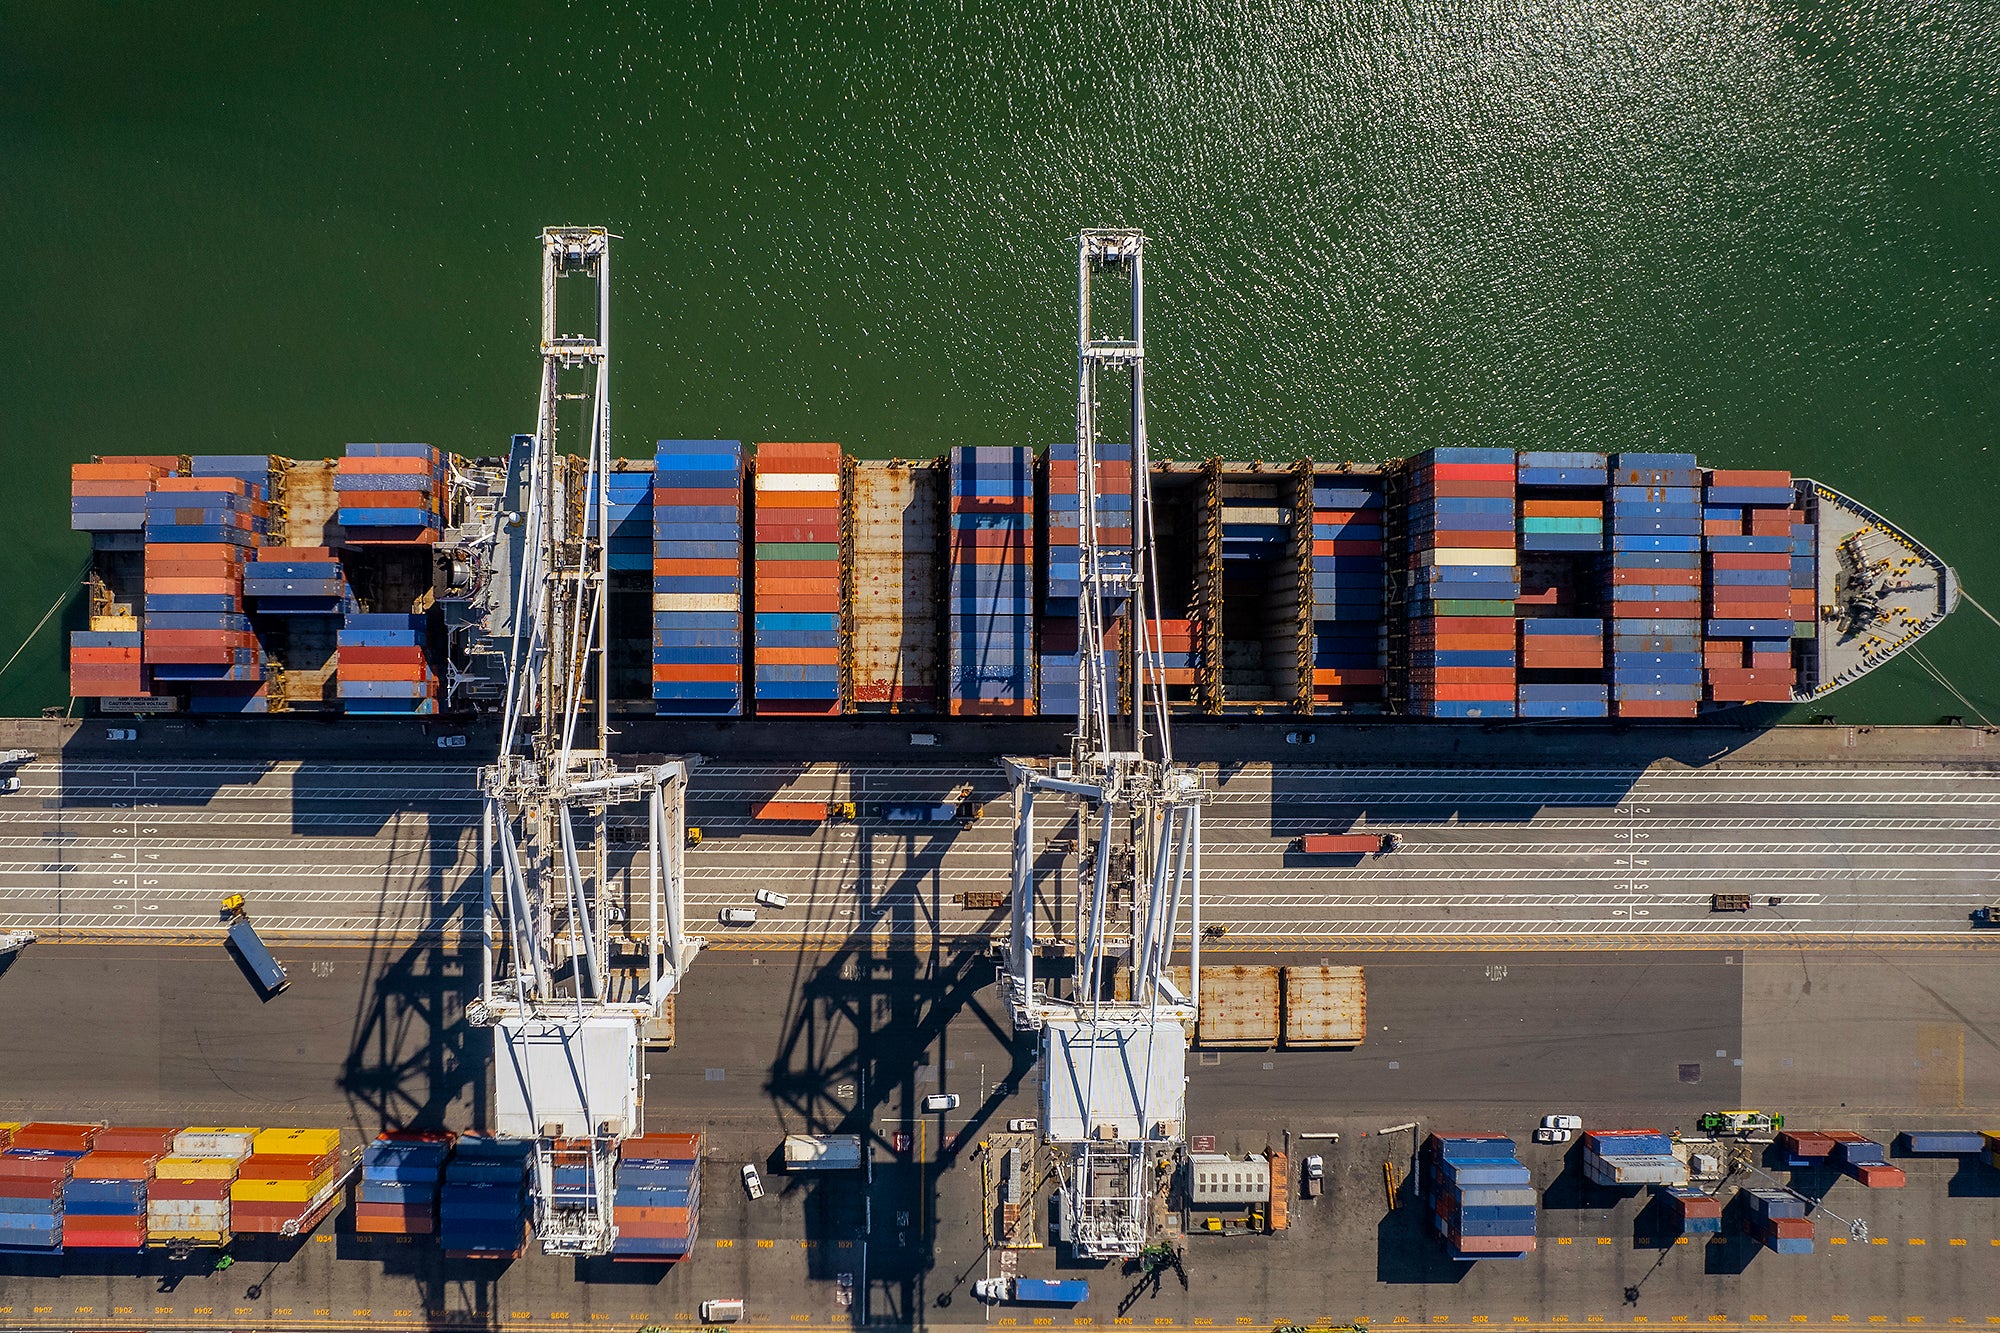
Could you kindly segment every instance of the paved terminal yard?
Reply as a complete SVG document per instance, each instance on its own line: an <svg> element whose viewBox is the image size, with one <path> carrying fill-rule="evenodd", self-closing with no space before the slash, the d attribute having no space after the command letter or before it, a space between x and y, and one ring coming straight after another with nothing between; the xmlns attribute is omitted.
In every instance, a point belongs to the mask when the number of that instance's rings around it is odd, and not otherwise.
<svg viewBox="0 0 2000 1333"><path fill-rule="evenodd" d="M130 1256L68 1257L59 1272L0 1266L0 1326L20 1328L545 1328L688 1323L702 1298L744 1295L758 1325L876 1323L1224 1326L1356 1321L1454 1326L1609 1322L1986 1324L2000 1319L2000 1171L1956 1159L1907 1159L1908 1188L1869 1192L1850 1179L1769 1170L1824 1201L1812 1256L1762 1254L1739 1242L1659 1246L1644 1199L1584 1185L1573 1147L1534 1147L1527 1132L1542 1113L1572 1111L1590 1123L1692 1130L1701 1111L1747 1105L1785 1111L1793 1125L1871 1129L2000 1124L2000 989L1983 954L1859 951L1476 952L1277 954L1272 960L1358 962L1368 970L1369 1039L1356 1051L1195 1053L1189 1060L1190 1129L1225 1152L1320 1151L1328 1160L1329 1194L1291 1205L1292 1229L1276 1236L1188 1236L1182 1252L1186 1283L1064 1261L1054 1248L988 1249L985 1191L1010 1117L1036 1114L1035 1048L1008 1031L984 961L964 951L855 947L828 952L746 951L703 958L680 998L680 1044L649 1059L649 1128L706 1131L709 1150L698 1253L671 1270L553 1259L532 1252L509 1265L443 1261L427 1241L360 1237L341 1216L301 1243L239 1239L233 1270ZM220 947L82 945L31 949L0 975L10 1021L0 1039L0 1116L339 1125L358 1142L383 1124L466 1125L481 1116L485 1045L460 1019L467 983L450 945L385 941L364 949L283 948L295 986L262 1005ZM1407 1176L1414 1134L1374 1132L1413 1120L1429 1130L1512 1133L1541 1190L1540 1249L1523 1261L1453 1264L1417 1229L1420 1207L1403 1184L1391 1209L1382 1168ZM773 1159L784 1133L866 1132L877 1159L871 1178L786 1176ZM969 1282L1008 1271L1088 1276L1092 1299L1074 1311L980 1306ZM764 1170L770 1194L752 1205L733 1177L746 1160ZM933 1090L960 1093L959 1110L926 1116L915 1108Z"/></svg>
<svg viewBox="0 0 2000 1333"><path fill-rule="evenodd" d="M1204 814L1202 920L1231 948L1519 946L1534 942L1611 946L1738 943L1968 942L1970 912L2000 886L2000 770L1977 764L1879 765L1715 763L1706 767L1274 765L1255 762L1210 768L1212 796ZM261 928L281 938L332 942L453 935L477 917L480 807L475 764L153 758L98 750L24 769L19 792L0 797L0 929L29 927L54 940L207 938L222 891L244 891ZM860 939L907 948L982 938L1001 925L1001 913L966 907L961 896L1006 886L1013 799L994 763L742 763L710 758L695 773L689 816L704 838L690 854L689 914L718 948L837 947ZM1038 811L1044 908L1057 928L1073 927L1075 819L1047 802ZM1403 850L1359 861L1303 857L1292 845L1306 832L1398 832ZM854 804L852 822L755 822L752 808L771 799ZM791 908L729 933L712 923L760 886L790 895ZM948 802L981 808L970 823L893 824L884 807ZM1716 892L1749 895L1749 912L1712 913Z"/></svg>
<svg viewBox="0 0 2000 1333"><path fill-rule="evenodd" d="M672 1270L526 1256L508 1265L444 1261L425 1239L364 1238L339 1216L303 1242L239 1241L228 1273L141 1256L67 1257L51 1272L0 1260L0 1327L310 1329L687 1325L702 1298L744 1295L757 1328L814 1324L1221 1327L1329 1323L1472 1325L2000 1323L2000 1171L1959 1159L1908 1159L1903 1191L1764 1167L1818 1199L1816 1252L1785 1258L1743 1243L1660 1245L1645 1200L1584 1185L1574 1147L1534 1147L1528 1132L1543 1113L1573 1111L1592 1124L1691 1130L1701 1111L1751 1105L1785 1113L1796 1128L2000 1126L2000 997L1986 940L1965 921L2000 870L2000 785L1974 744L1919 762L1849 732L1807 736L1776 764L1746 751L1654 766L1591 753L1366 756L1324 746L1333 764L1270 766L1277 742L1212 769L1203 911L1229 961L1361 963L1368 971L1370 1035L1352 1052L1197 1052L1188 1059L1190 1130L1226 1152L1322 1152L1331 1184L1277 1235L1187 1236L1180 1271L1154 1277L1065 1261L1031 1214L1027 1250L992 1245L992 1190L1008 1118L1037 1113L1036 1048L1009 1031L979 944L997 921L952 897L1003 883L1009 800L986 756L790 764L753 745L705 764L695 779L692 914L705 919L764 885L794 894L790 910L711 941L678 1001L678 1045L649 1057L649 1129L708 1133L699 1251ZM488 1045L461 1021L471 967L460 931L477 899L475 765L346 748L264 763L223 747L122 747L75 736L0 802L0 928L29 925L45 938L0 971L0 1117L341 1126L357 1144L385 1125L464 1127L484 1120ZM1453 1264L1423 1235L1407 1179L1416 1134L1376 1132L1412 1120L1429 1130L1511 1133L1541 1188L1540 1248L1524 1261ZM216 900L242 890L296 982L262 1005L220 943ZM772 1158L790 1131L865 1132L875 1149L868 1178L786 1176ZM1091 1300L1074 1310L980 1305L969 1283L1002 1272L1089 1277ZM1284 846L1299 833L1355 827L1403 833L1405 850L1361 865L1304 864ZM777 828L748 820L751 804L775 796L856 801L855 823ZM913 833L879 818L882 803L963 798L986 806L973 823ZM1066 922L1075 863L1049 819L1043 910ZM752 1205L734 1179L743 1161L763 1169L770 1193ZM1753 894L1749 915L1711 915L1716 891ZM919 1114L930 1091L960 1093L955 1112Z"/></svg>

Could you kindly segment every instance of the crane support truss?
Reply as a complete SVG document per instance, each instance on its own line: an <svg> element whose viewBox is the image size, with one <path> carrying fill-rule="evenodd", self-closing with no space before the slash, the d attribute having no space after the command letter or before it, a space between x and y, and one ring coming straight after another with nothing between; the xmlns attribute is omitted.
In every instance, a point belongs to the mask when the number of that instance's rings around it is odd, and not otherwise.
<svg viewBox="0 0 2000 1333"><path fill-rule="evenodd" d="M1077 477L1081 579L1078 613L1080 680L1077 725L1068 761L1007 759L1016 812L1011 888L1011 928L1003 986L1017 1029L1043 1031L1044 1137L1073 1149L1062 1169L1062 1202L1072 1244L1083 1254L1106 1258L1137 1255L1152 1230L1156 1178L1185 1142L1185 1032L1198 995L1201 780L1193 769L1174 761L1158 641L1149 464L1144 413L1143 236L1134 230L1092 230L1079 243L1079 392L1077 406ZM1044 796L1075 805L1080 859L1075 966L1067 985L1035 972L1043 947L1036 918L1036 803ZM1100 379L1123 379L1130 395L1131 552L1105 550L1098 541ZM1109 273L1129 280L1129 336L1101 335L1092 325L1092 280ZM1101 649L1109 624L1123 615L1133 670L1133 708L1120 712L1116 671L1107 669ZM1193 984L1184 994L1166 973L1185 916Z"/></svg>
<svg viewBox="0 0 2000 1333"><path fill-rule="evenodd" d="M484 773L481 867L484 894L481 996L467 1010L472 1022L495 1027L495 1132L535 1143L535 1232L548 1253L590 1255L609 1250L618 1144L643 1130L642 1033L674 992L702 941L684 934L684 837L689 762L676 759L632 770L619 770L608 756L605 527L587 516L609 514L608 232L594 228L551 228L543 233L542 381L537 425L522 476L519 557L513 562L513 633L500 752ZM594 287L594 330L583 335L559 332L557 298L566 278ZM559 436L565 403L582 408L578 455L563 453ZM612 848L613 821L644 833Z"/></svg>

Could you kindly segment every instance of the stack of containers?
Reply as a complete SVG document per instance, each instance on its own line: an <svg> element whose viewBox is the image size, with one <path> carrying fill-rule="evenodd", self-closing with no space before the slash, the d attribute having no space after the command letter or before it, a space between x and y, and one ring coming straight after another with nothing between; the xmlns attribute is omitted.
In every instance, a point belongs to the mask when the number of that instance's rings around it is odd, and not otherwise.
<svg viewBox="0 0 2000 1333"><path fill-rule="evenodd" d="M1520 497L1520 549L1525 552L1598 552L1604 549L1604 505L1601 493ZM1522 490L1550 488L1561 492L1600 492L1608 483L1607 458L1599 452L1527 452L1518 455L1517 483Z"/></svg>
<svg viewBox="0 0 2000 1333"><path fill-rule="evenodd" d="M1807 1216L1805 1201L1788 1191L1770 1188L1751 1188L1743 1191L1747 1206L1748 1235L1776 1253L1797 1255L1813 1253L1814 1224Z"/></svg>
<svg viewBox="0 0 2000 1333"><path fill-rule="evenodd" d="M1655 1129L1595 1130L1585 1133L1583 1141L1583 1161L1586 1177L1594 1183L1607 1186L1653 1185L1682 1185L1688 1182L1688 1167L1674 1154L1671 1138Z"/></svg>
<svg viewBox="0 0 2000 1333"><path fill-rule="evenodd" d="M251 1155L242 1161L230 1189L231 1227L236 1234L307 1234L340 1200L333 1187L343 1174L338 1129L260 1129L253 1138Z"/></svg>
<svg viewBox="0 0 2000 1333"><path fill-rule="evenodd" d="M64 1204L66 1191L76 1162L88 1153L101 1126L51 1122L32 1122L14 1127L0 1156L0 1253L53 1254L62 1252L65 1244Z"/></svg>
<svg viewBox="0 0 2000 1333"><path fill-rule="evenodd" d="M754 480L754 707L761 716L830 716L840 713L841 447L831 443L759 443Z"/></svg>
<svg viewBox="0 0 2000 1333"><path fill-rule="evenodd" d="M74 1161L70 1156L12 1148L0 1153L0 1254L53 1254L62 1252L64 1235L63 1196Z"/></svg>
<svg viewBox="0 0 2000 1333"><path fill-rule="evenodd" d="M438 1237L443 1250L452 1257L516 1258L522 1250L527 1220L529 1175L534 1147L525 1142L464 1133L457 1138L439 1190Z"/></svg>
<svg viewBox="0 0 2000 1333"><path fill-rule="evenodd" d="M241 1161L250 1155L256 1129L195 1127L181 1131L173 1137L171 1154L157 1161L147 1197L147 1245L156 1246L184 1243L206 1246L224 1246L230 1241L230 1190Z"/></svg>
<svg viewBox="0 0 2000 1333"><path fill-rule="evenodd" d="M453 1136L404 1132L384 1132L364 1150L361 1181L355 1209L355 1231L374 1234L431 1235L437 1232L438 1195Z"/></svg>
<svg viewBox="0 0 2000 1333"><path fill-rule="evenodd" d="M1039 629L1039 713L1054 716L1073 715L1079 706L1081 662L1077 623L1077 601L1081 591L1080 503L1075 440L1050 444L1046 458L1047 587ZM1099 443L1097 449L1097 539L1101 567L1129 572L1131 557L1131 455L1129 445ZM1104 637L1099 649L1108 679L1117 680L1120 637L1117 620L1123 600L1104 606Z"/></svg>
<svg viewBox="0 0 2000 1333"><path fill-rule="evenodd" d="M437 680L426 660L426 620L419 614L348 613L338 634L337 693L345 712L352 714L383 715L432 715L438 711Z"/></svg>
<svg viewBox="0 0 2000 1333"><path fill-rule="evenodd" d="M1611 589L1613 601L1614 633L1611 655L1611 679L1614 713L1620 717L1691 718L1697 713L1702 694L1701 582L1700 575L1703 524L1697 468L1691 454L1624 453L1613 456Z"/></svg>
<svg viewBox="0 0 2000 1333"><path fill-rule="evenodd" d="M1721 1201L1695 1187L1687 1185L1670 1185L1661 1189L1660 1193L1668 1216L1680 1235L1720 1235L1722 1225Z"/></svg>
<svg viewBox="0 0 2000 1333"><path fill-rule="evenodd" d="M1385 678L1379 629L1384 604L1383 489L1380 477L1315 477L1312 490L1313 696L1315 707L1381 703Z"/></svg>
<svg viewBox="0 0 2000 1333"><path fill-rule="evenodd" d="M610 1255L614 1261L672 1262L689 1256L698 1234L701 1175L702 1138L701 1134L650 1134L627 1139L621 1144L612 1218L617 1232Z"/></svg>
<svg viewBox="0 0 2000 1333"><path fill-rule="evenodd" d="M1882 1145L1861 1134L1850 1131L1829 1131L1826 1136L1833 1144L1832 1156L1835 1164L1869 1188L1900 1188L1907 1184L1906 1173L1900 1168L1889 1163Z"/></svg>
<svg viewBox="0 0 2000 1333"><path fill-rule="evenodd" d="M337 554L329 547L268 547L254 548L244 569L243 596L252 603L256 616L339 615L357 608Z"/></svg>
<svg viewBox="0 0 2000 1333"><path fill-rule="evenodd" d="M1603 619L1547 617L1521 620L1519 669L1524 673L1561 673L1573 677L1588 673L1601 678L1605 660L1604 623ZM1566 683L1522 682L1517 689L1520 717L1605 717L1608 712L1608 686L1572 679Z"/></svg>
<svg viewBox="0 0 2000 1333"><path fill-rule="evenodd" d="M143 662L143 633L138 631L72 631L70 635L69 670L69 693L75 698L137 697L147 694Z"/></svg>
<svg viewBox="0 0 2000 1333"><path fill-rule="evenodd" d="M349 443L336 466L334 487L339 504L336 517L348 545L399 545L436 543L445 524L446 460L444 453L427 444Z"/></svg>
<svg viewBox="0 0 2000 1333"><path fill-rule="evenodd" d="M192 708L242 708L246 700L262 697L263 665L257 639L243 605L245 551L260 545L269 522L262 486L235 477L159 477L147 499L143 655L154 685L169 682L189 688Z"/></svg>
<svg viewBox="0 0 2000 1333"><path fill-rule="evenodd" d="M1300 582L1296 563L1292 511L1284 496L1292 489L1290 482L1223 478L1215 485L1219 512L1223 621L1219 637L1223 703L1289 703L1296 697Z"/></svg>
<svg viewBox="0 0 2000 1333"><path fill-rule="evenodd" d="M1791 649L1796 581L1791 530L1794 493L1789 472L1714 470L1708 476L1703 515L1707 554L1704 657L1707 699L1722 703L1789 702L1795 681Z"/></svg>
<svg viewBox="0 0 2000 1333"><path fill-rule="evenodd" d="M1794 639L1816 638L1818 609L1818 530L1805 507L1807 500L1795 494L1794 506L1788 512L1787 532L1791 540L1791 601ZM1775 651L1774 644L1753 643L1753 649ZM1806 492L1807 487L1802 483L1795 487L1795 492Z"/></svg>
<svg viewBox="0 0 2000 1333"><path fill-rule="evenodd" d="M605 483L609 498L609 520L600 534L597 518L598 497L595 488L591 489L586 498L587 530L591 538L600 538L605 542L607 567L612 573L625 572L646 573L652 569L654 471L650 467L641 469L613 470L606 474Z"/></svg>
<svg viewBox="0 0 2000 1333"><path fill-rule="evenodd" d="M71 465L72 493L71 529L95 534L143 531L146 525L147 497L157 479L178 473L181 460L173 456L99 456L91 462Z"/></svg>
<svg viewBox="0 0 2000 1333"><path fill-rule="evenodd" d="M1155 653L1154 660L1166 685L1170 687L1190 687L1196 684L1197 649L1194 622L1185 619L1148 621L1150 641Z"/></svg>
<svg viewBox="0 0 2000 1333"><path fill-rule="evenodd" d="M239 479L262 490L267 498L275 498L272 494L273 479L280 465L279 460L268 454L247 455L194 455L189 459L188 474L195 477L226 477Z"/></svg>
<svg viewBox="0 0 2000 1333"><path fill-rule="evenodd" d="M142 1249L145 1243L148 1185L156 1163L168 1152L172 1130L104 1131L99 1135L91 1152L76 1160L64 1198L64 1246L71 1249Z"/></svg>
<svg viewBox="0 0 2000 1333"><path fill-rule="evenodd" d="M743 709L743 448L740 442L660 440L656 444L651 502L652 613L653 617L652 691L656 712L663 715L741 716ZM773 627L768 642L772 650L811 647L823 661L837 661L837 645L829 657L824 635L793 643L793 633ZM773 491L769 505L773 512L812 492ZM808 563L802 566L818 574L824 563ZM788 565L774 556L774 567Z"/></svg>
<svg viewBox="0 0 2000 1333"><path fill-rule="evenodd" d="M1409 625L1408 711L1415 716L1447 718L1494 718L1515 716L1517 673L1513 616L1520 587L1515 542L1516 465L1514 453L1508 449L1448 447L1430 450L1411 462L1407 516L1409 560L1406 608Z"/></svg>
<svg viewBox="0 0 2000 1333"><path fill-rule="evenodd" d="M1834 1150L1834 1141L1829 1135L1816 1131L1790 1129L1778 1133L1776 1140L1779 1151L1784 1154L1786 1165L1794 1169L1811 1168L1817 1166L1831 1156Z"/></svg>
<svg viewBox="0 0 2000 1333"><path fill-rule="evenodd" d="M947 630L949 653L947 695L949 712L955 715L1026 716L1034 714L1032 651L1035 643L1033 561L1033 454L1025 447L956 446L949 458Z"/></svg>
<svg viewBox="0 0 2000 1333"><path fill-rule="evenodd" d="M1468 1261L1489 1258L1519 1258L1536 1248L1536 1194L1527 1168L1518 1161L1512 1140L1503 1136L1431 1136L1425 1142L1420 1157L1422 1191L1432 1232L1442 1238L1453 1259Z"/></svg>

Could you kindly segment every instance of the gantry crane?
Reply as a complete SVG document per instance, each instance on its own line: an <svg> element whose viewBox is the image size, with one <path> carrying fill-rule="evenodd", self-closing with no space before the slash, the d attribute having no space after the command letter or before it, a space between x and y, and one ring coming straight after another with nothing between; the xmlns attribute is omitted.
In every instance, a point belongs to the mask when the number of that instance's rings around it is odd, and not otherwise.
<svg viewBox="0 0 2000 1333"><path fill-rule="evenodd" d="M1184 1143L1186 1023L1193 1020L1199 983L1200 776L1174 759L1159 653L1144 394L1143 235L1131 230L1089 230L1080 235L1077 478L1081 580L1078 615L1080 686L1076 729L1068 761L1008 759L1017 811L1012 854L1011 927L1003 985L1016 1028L1043 1032L1043 1136L1066 1152L1060 1170L1061 1203L1069 1241L1081 1254L1107 1258L1136 1256L1152 1234L1161 1177ZM1040 938L1036 909L1036 801L1040 795L1072 799L1077 809L1080 857L1074 974L1067 979L1036 975ZM1129 385L1131 536L1130 554L1106 549L1098 542L1100 376ZM1092 327L1092 282L1110 276L1130 282L1129 337L1102 336ZM1119 708L1117 675L1105 665L1102 649L1108 622L1123 616L1134 681L1129 711ZM1192 983L1185 994L1171 983L1166 971L1186 909ZM1132 896L1121 906L1116 895L1129 883Z"/></svg>
<svg viewBox="0 0 2000 1333"><path fill-rule="evenodd" d="M631 769L617 768L607 748L606 532L609 512L609 232L565 226L543 232L542 379L538 419L505 523L521 528L511 567L512 631L499 755L484 773L482 987L467 1017L495 1029L495 1130L501 1136L534 1142L534 1228L547 1253L604 1254L615 1238L611 1207L619 1142L642 1131L643 1029L659 1015L703 941L683 934L683 851L688 761L678 759ZM594 288L594 332L559 333L557 296L566 279ZM627 863L610 848L613 813L644 828ZM566 403L582 408L579 455L561 451L558 422ZM624 919L625 953L613 954L613 918ZM621 891L621 870L643 885Z"/></svg>

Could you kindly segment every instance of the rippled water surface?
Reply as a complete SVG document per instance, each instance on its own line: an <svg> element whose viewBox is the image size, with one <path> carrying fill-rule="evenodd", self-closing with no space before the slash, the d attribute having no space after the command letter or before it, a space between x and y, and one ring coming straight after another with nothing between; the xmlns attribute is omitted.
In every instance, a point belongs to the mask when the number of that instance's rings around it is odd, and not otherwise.
<svg viewBox="0 0 2000 1333"><path fill-rule="evenodd" d="M533 420L536 232L553 221L614 228L614 421L623 452L644 453L655 436L836 439L867 455L927 455L953 443L1043 443L1073 429L1073 234L1085 224L1138 224L1149 232L1150 421L1170 454L1381 459L1437 443L1694 450L1712 465L1787 466L1852 492L1932 543L2000 611L2000 472L1994 420L2000 337L2000 57L1991 4L1397 3L839 4L427 6L423 18L376 6L15 6L0 27L0 232L10 243L0 298L14 346L0 373L9 580L0 594L0 660L14 649L85 557L86 541L63 530L69 462L111 451L335 453L347 439L424 439L462 452L490 452ZM1978 708L2000 720L2000 630L1967 607L1925 649L1970 707L1906 660L1836 697L1842 719L1921 722ZM0 680L0 712L63 701L55 622Z"/></svg>

